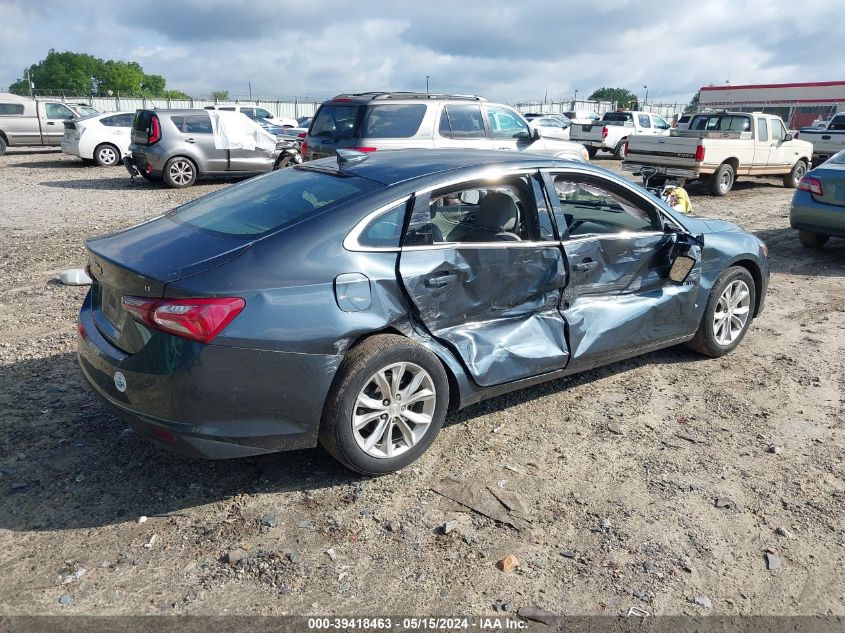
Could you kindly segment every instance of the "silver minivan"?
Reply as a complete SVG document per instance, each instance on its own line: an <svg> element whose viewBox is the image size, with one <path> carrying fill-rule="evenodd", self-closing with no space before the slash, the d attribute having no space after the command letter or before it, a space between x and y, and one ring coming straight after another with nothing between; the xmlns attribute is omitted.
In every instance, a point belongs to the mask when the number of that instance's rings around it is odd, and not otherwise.
<svg viewBox="0 0 845 633"><path fill-rule="evenodd" d="M340 95L322 104L312 120L303 149L306 161L334 155L337 149L352 149L364 152L393 149L420 148L448 148L493 149L528 152L585 162L589 160L586 149L580 144L544 136L542 129L531 129L525 118L508 106L491 102L477 96L397 92L374 92Z"/></svg>

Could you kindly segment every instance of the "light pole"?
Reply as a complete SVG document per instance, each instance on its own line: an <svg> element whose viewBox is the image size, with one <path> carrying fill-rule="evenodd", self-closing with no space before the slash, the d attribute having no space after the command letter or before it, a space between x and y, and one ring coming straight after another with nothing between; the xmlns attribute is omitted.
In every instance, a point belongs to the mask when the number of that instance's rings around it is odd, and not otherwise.
<svg viewBox="0 0 845 633"><path fill-rule="evenodd" d="M578 89L575 89L574 93L573 108L573 109L577 108L577 99Z"/></svg>
<svg viewBox="0 0 845 633"><path fill-rule="evenodd" d="M426 75L426 93L429 94L429 82L430 76L428 75Z"/></svg>
<svg viewBox="0 0 845 633"><path fill-rule="evenodd" d="M645 85L642 87L646 90L645 95L644 104L647 104L648 98L648 87L649 86Z"/></svg>

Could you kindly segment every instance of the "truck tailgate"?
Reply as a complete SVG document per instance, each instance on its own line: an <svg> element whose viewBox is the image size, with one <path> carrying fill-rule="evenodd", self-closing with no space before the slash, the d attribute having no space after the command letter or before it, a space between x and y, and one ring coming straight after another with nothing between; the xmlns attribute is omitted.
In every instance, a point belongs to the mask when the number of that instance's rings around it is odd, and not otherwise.
<svg viewBox="0 0 845 633"><path fill-rule="evenodd" d="M602 132L604 125L602 124L573 124L570 129L570 140L580 142L589 141L601 143L603 139Z"/></svg>
<svg viewBox="0 0 845 633"><path fill-rule="evenodd" d="M825 130L815 131L807 131L801 130L798 135L799 139L812 143L813 147L813 154L826 156L834 154L845 148L845 131L829 131Z"/></svg>
<svg viewBox="0 0 845 633"><path fill-rule="evenodd" d="M700 143L698 137L668 136L660 136L635 134L628 137L628 148L625 163L632 163L643 165L664 166L668 168L696 169L700 164L696 161L696 151Z"/></svg>

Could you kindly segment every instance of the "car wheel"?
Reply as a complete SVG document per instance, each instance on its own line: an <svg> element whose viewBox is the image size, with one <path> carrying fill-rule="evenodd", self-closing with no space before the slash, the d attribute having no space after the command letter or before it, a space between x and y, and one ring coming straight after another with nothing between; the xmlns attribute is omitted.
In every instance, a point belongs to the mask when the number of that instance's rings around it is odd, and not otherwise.
<svg viewBox="0 0 845 633"><path fill-rule="evenodd" d="M94 160L99 166L106 167L110 167L116 165L121 159L119 150L115 146L108 143L104 143L96 146L94 153Z"/></svg>
<svg viewBox="0 0 845 633"><path fill-rule="evenodd" d="M739 266L734 266L725 270L720 276L711 292L700 324L695 336L687 345L691 349L709 357L719 357L733 350L743 339L752 321L756 303L755 286L753 278L746 268Z"/></svg>
<svg viewBox="0 0 845 633"><path fill-rule="evenodd" d="M596 155L597 155L598 149L594 147L587 146L586 149L588 153L588 155L591 160L595 159Z"/></svg>
<svg viewBox="0 0 845 633"><path fill-rule="evenodd" d="M163 179L166 184L173 188L183 188L191 186L196 181L197 173L196 167L192 161L184 157L175 157L168 160L164 166L163 175Z"/></svg>
<svg viewBox="0 0 845 633"><path fill-rule="evenodd" d="M806 248L817 249L823 247L826 242L828 241L829 237L828 235L803 230L799 230L798 236L801 244Z"/></svg>
<svg viewBox="0 0 845 633"><path fill-rule="evenodd" d="M710 194L717 196L724 196L732 189L735 178L733 167L730 164L726 163L720 166L711 177L709 186Z"/></svg>
<svg viewBox="0 0 845 633"><path fill-rule="evenodd" d="M361 474L380 475L396 471L416 460L433 442L445 418L449 397L448 379L439 359L426 349L407 338L396 335L378 335L366 340L349 352L341 365L326 403L320 431L320 443L343 465Z"/></svg>
<svg viewBox="0 0 845 633"><path fill-rule="evenodd" d="M625 157L625 152L627 145L627 139L622 139L617 145L614 152L614 157L619 160L623 160Z"/></svg>
<svg viewBox="0 0 845 633"><path fill-rule="evenodd" d="M0 136L0 156L4 155L6 152L7 148L7 144L5 139L1 134Z"/></svg>
<svg viewBox="0 0 845 633"><path fill-rule="evenodd" d="M797 188L800 181L807 171L807 165L803 160L799 160L793 167L790 173L783 177L783 183L786 188Z"/></svg>

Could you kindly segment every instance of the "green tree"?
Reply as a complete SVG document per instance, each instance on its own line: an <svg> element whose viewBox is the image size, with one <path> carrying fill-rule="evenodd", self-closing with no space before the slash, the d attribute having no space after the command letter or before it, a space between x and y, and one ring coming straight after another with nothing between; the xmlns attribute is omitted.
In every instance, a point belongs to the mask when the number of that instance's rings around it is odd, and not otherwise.
<svg viewBox="0 0 845 633"><path fill-rule="evenodd" d="M689 103L684 110L684 113L692 113L696 112L699 108L700 94L700 89L691 99Z"/></svg>
<svg viewBox="0 0 845 633"><path fill-rule="evenodd" d="M589 100L617 102L618 106L628 107L631 102L638 102L638 97L633 93L627 89L621 88L602 87L594 91L589 97Z"/></svg>
<svg viewBox="0 0 845 633"><path fill-rule="evenodd" d="M161 75L149 75L145 74L141 83L141 89L145 95L155 96L162 95L165 91L166 81Z"/></svg>
<svg viewBox="0 0 845 633"><path fill-rule="evenodd" d="M164 98L183 100L192 99L189 95L181 91L177 90L164 90L162 94L158 95L154 95Z"/></svg>
<svg viewBox="0 0 845 633"><path fill-rule="evenodd" d="M211 92L211 98L216 101L228 101L230 98L228 90L219 90Z"/></svg>

